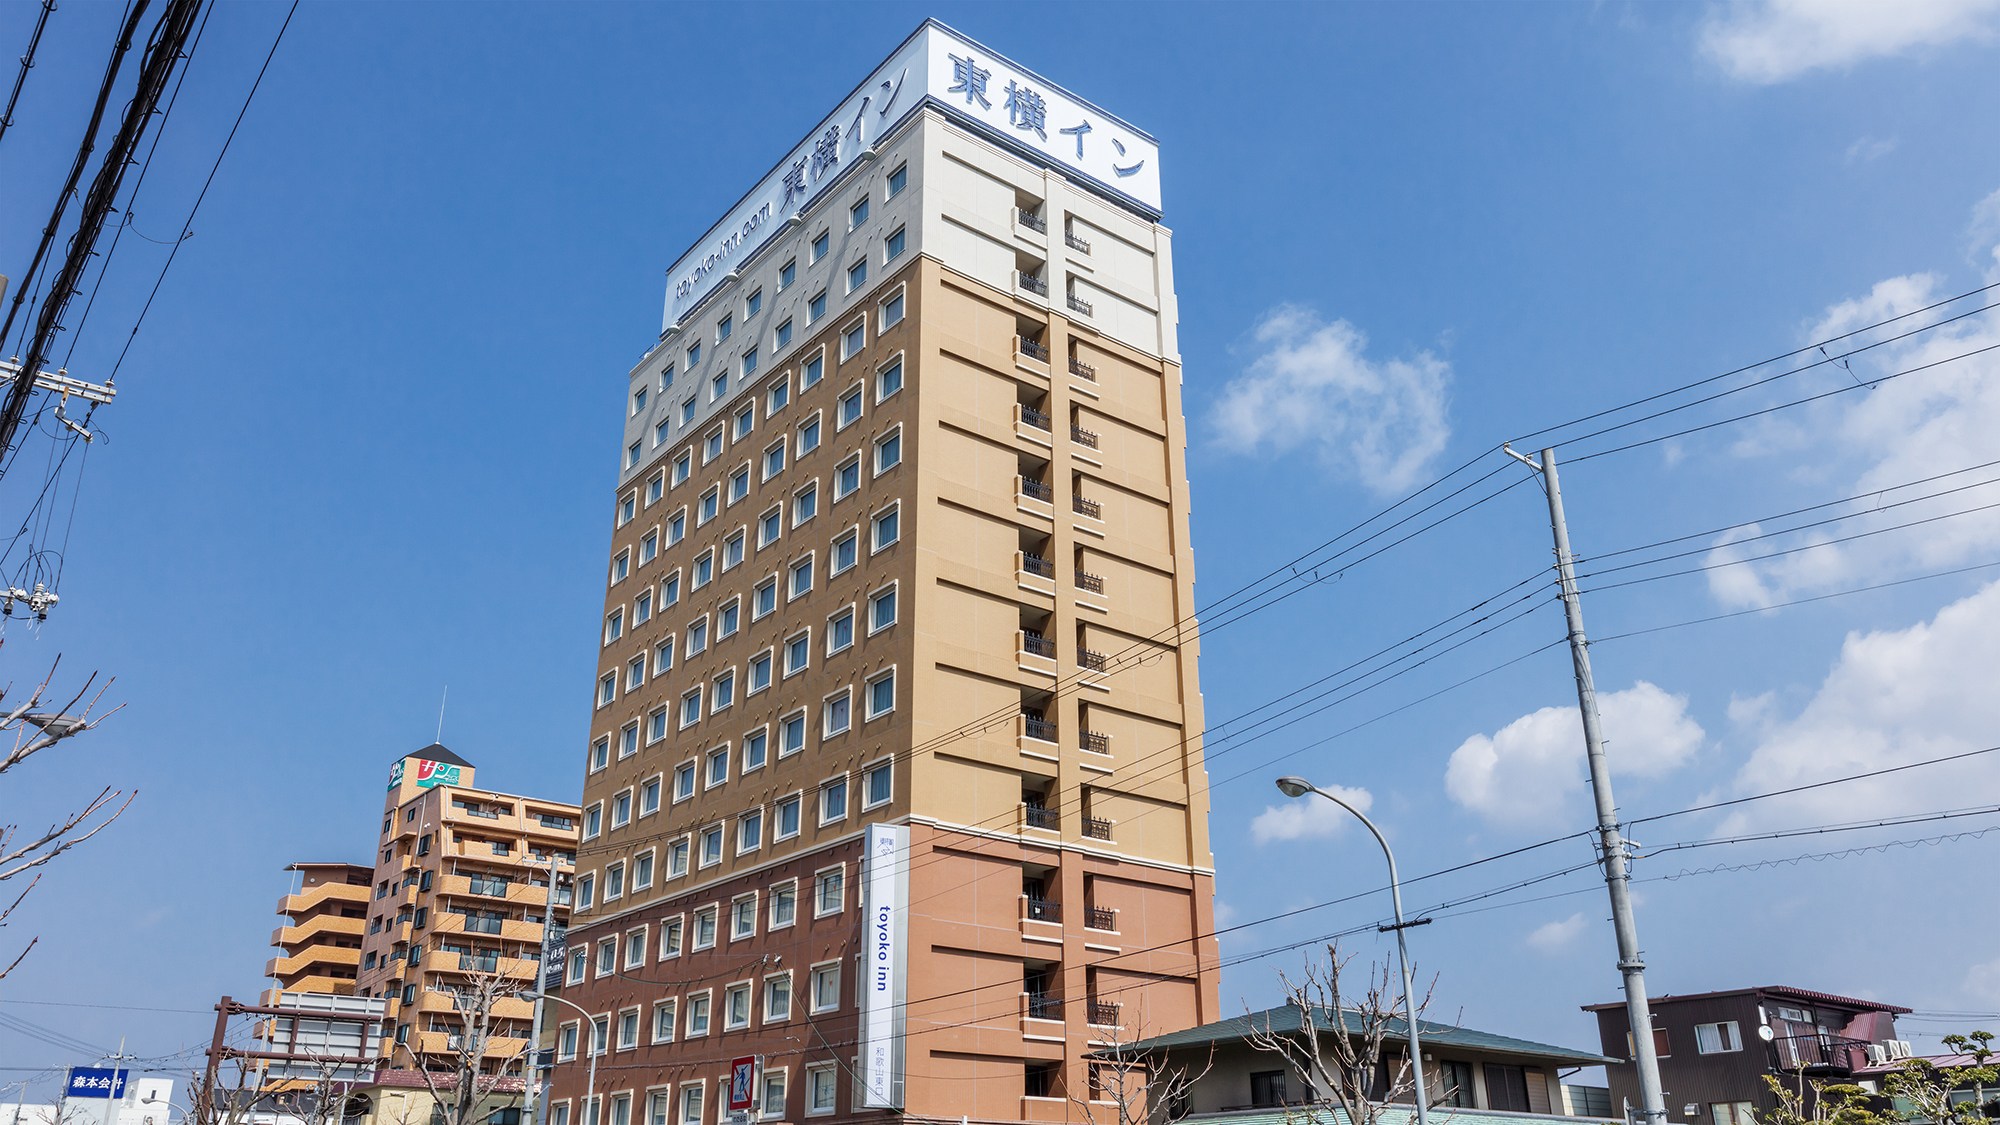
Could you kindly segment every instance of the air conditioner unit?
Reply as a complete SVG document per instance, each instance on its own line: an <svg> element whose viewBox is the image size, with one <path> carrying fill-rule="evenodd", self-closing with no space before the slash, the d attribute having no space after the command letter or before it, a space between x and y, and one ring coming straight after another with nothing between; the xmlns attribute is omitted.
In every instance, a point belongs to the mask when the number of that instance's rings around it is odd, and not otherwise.
<svg viewBox="0 0 2000 1125"><path fill-rule="evenodd" d="M1888 1047L1884 1044L1869 1044L1866 1049L1869 1066L1879 1066L1886 1065L1889 1060Z"/></svg>
<svg viewBox="0 0 2000 1125"><path fill-rule="evenodd" d="M1885 1043L1891 1061L1905 1059L1913 1057L1913 1050L1909 1041L1891 1040Z"/></svg>

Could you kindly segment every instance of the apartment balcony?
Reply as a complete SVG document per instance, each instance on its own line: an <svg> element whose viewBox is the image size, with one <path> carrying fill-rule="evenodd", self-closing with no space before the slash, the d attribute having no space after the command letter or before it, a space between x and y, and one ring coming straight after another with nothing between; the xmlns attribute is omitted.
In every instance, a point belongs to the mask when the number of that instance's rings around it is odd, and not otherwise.
<svg viewBox="0 0 2000 1125"><path fill-rule="evenodd" d="M1092 450L1097 450L1100 446L1100 436L1095 432L1078 426L1072 425L1070 433L1071 439L1076 444Z"/></svg>
<svg viewBox="0 0 2000 1125"><path fill-rule="evenodd" d="M1045 218L1029 210L1017 208L1015 212L1016 221L1018 225L1041 234L1047 234L1047 224Z"/></svg>
<svg viewBox="0 0 2000 1125"><path fill-rule="evenodd" d="M1068 362L1068 370L1072 375L1089 382L1095 383L1097 379L1095 366L1085 363L1072 355Z"/></svg>
<svg viewBox="0 0 2000 1125"><path fill-rule="evenodd" d="M1071 292L1066 299L1067 308L1084 316L1094 316L1094 308L1091 303L1077 296Z"/></svg>
<svg viewBox="0 0 2000 1125"><path fill-rule="evenodd" d="M309 970L337 967L358 969L362 951L357 947L314 946L291 955L275 957L267 960L264 976L280 979L293 977Z"/></svg>
<svg viewBox="0 0 2000 1125"><path fill-rule="evenodd" d="M1105 673L1108 665L1108 658L1106 654L1088 649L1079 649L1077 655L1078 666L1081 671L1101 674Z"/></svg>
<svg viewBox="0 0 2000 1125"><path fill-rule="evenodd" d="M1017 404L1014 419L1014 430L1017 437L1029 443L1046 448L1052 447L1052 438L1050 418L1047 414L1029 407Z"/></svg>
<svg viewBox="0 0 2000 1125"><path fill-rule="evenodd" d="M1070 248L1084 254L1091 254L1091 243L1077 235L1072 231L1066 231L1064 237L1065 244Z"/></svg>
<svg viewBox="0 0 2000 1125"><path fill-rule="evenodd" d="M1101 732L1087 730L1080 732L1079 739L1080 749L1087 753L1108 757L1111 752L1109 735Z"/></svg>
<svg viewBox="0 0 2000 1125"><path fill-rule="evenodd" d="M1025 802L1021 805L1022 813L1022 829L1053 834L1059 831L1060 823L1057 811L1040 804L1030 804Z"/></svg>
<svg viewBox="0 0 2000 1125"><path fill-rule="evenodd" d="M1017 585L1024 589L1050 595L1055 593L1054 564L1046 558L1024 552L1015 552L1015 566Z"/></svg>
<svg viewBox="0 0 2000 1125"><path fill-rule="evenodd" d="M1088 1004L1088 1023L1094 1027L1115 1028L1119 1026L1120 1005L1116 1003L1091 1000Z"/></svg>
<svg viewBox="0 0 2000 1125"><path fill-rule="evenodd" d="M1103 595L1105 591L1105 581L1102 576L1087 572L1079 568L1075 571L1074 578L1077 589L1090 594Z"/></svg>
<svg viewBox="0 0 2000 1125"><path fill-rule="evenodd" d="M1023 991L1022 996L1022 1015L1025 1020L1061 1024L1064 1018L1062 998L1041 992Z"/></svg>
<svg viewBox="0 0 2000 1125"><path fill-rule="evenodd" d="M1053 676L1057 672L1055 644L1042 633L1031 630L1022 630L1017 636L1017 667L1024 671Z"/></svg>
<svg viewBox="0 0 2000 1125"><path fill-rule="evenodd" d="M1024 336L1015 336L1015 358L1017 366L1032 373L1047 376L1046 369L1050 362L1049 348L1043 343Z"/></svg>
<svg viewBox="0 0 2000 1125"><path fill-rule="evenodd" d="M542 906L547 900L547 888L530 883L485 876L445 875L436 881L437 892L444 896L474 898L489 904L508 904Z"/></svg>
<svg viewBox="0 0 2000 1125"><path fill-rule="evenodd" d="M1821 1033L1777 1037L1770 1041L1777 1068L1783 1070L1802 1071L1808 1074L1838 1074L1849 1073L1868 1064L1868 1041Z"/></svg>
<svg viewBox="0 0 2000 1125"><path fill-rule="evenodd" d="M1085 924L1087 929L1103 932L1117 933L1116 911L1092 906L1085 909Z"/></svg>
<svg viewBox="0 0 2000 1125"><path fill-rule="evenodd" d="M1051 519L1053 515L1053 487L1047 482L1036 478L1018 476L1015 497L1017 511L1043 519Z"/></svg>
<svg viewBox="0 0 2000 1125"><path fill-rule="evenodd" d="M1109 842L1113 840L1113 822L1107 819L1085 816L1082 835L1088 839Z"/></svg>
<svg viewBox="0 0 2000 1125"><path fill-rule="evenodd" d="M1089 519L1101 521L1103 509L1100 502L1080 496L1072 496L1072 503L1073 511L1077 514Z"/></svg>
<svg viewBox="0 0 2000 1125"><path fill-rule="evenodd" d="M278 901L276 914L297 917L340 904L367 905L373 890L367 885L327 883L293 894L283 895Z"/></svg>
<svg viewBox="0 0 2000 1125"><path fill-rule="evenodd" d="M1017 271L1017 277L1020 288L1030 293L1043 297L1047 297L1049 292L1047 280L1027 271Z"/></svg>
<svg viewBox="0 0 2000 1125"><path fill-rule="evenodd" d="M344 937L359 940L365 933L367 919L363 917L348 917L332 914L320 914L293 925L282 926L273 930L270 944L282 948L289 948L337 937Z"/></svg>

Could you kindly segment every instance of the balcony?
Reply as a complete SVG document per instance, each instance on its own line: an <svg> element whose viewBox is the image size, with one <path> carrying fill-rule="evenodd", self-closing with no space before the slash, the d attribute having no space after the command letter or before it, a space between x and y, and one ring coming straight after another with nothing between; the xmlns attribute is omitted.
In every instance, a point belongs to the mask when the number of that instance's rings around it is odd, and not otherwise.
<svg viewBox="0 0 2000 1125"><path fill-rule="evenodd" d="M1077 444L1093 450L1100 449L1100 437L1096 432L1073 425L1070 432L1071 440Z"/></svg>
<svg viewBox="0 0 2000 1125"><path fill-rule="evenodd" d="M1062 922L1062 912L1060 903L1030 896L1026 901L1026 915L1029 920L1056 923Z"/></svg>
<svg viewBox="0 0 2000 1125"><path fill-rule="evenodd" d="M1048 483L1039 479L1023 477L1020 481L1020 491L1022 496L1045 503L1052 502L1053 494L1052 486Z"/></svg>
<svg viewBox="0 0 2000 1125"><path fill-rule="evenodd" d="M1110 735L1100 732L1085 730L1080 735L1080 748L1087 752L1103 755L1110 755Z"/></svg>
<svg viewBox="0 0 2000 1125"><path fill-rule="evenodd" d="M1053 579L1054 575L1054 565L1051 560L1040 556L1029 554L1022 554L1022 568L1025 573L1039 577Z"/></svg>
<svg viewBox="0 0 2000 1125"><path fill-rule="evenodd" d="M1023 822L1026 828L1052 832L1059 830L1059 820L1057 811L1041 804L1023 803Z"/></svg>
<svg viewBox="0 0 2000 1125"><path fill-rule="evenodd" d="M1056 655L1055 643L1039 632L1024 629L1021 633L1022 648L1023 654L1053 659Z"/></svg>
<svg viewBox="0 0 2000 1125"><path fill-rule="evenodd" d="M358 940L364 935L367 922L365 918L326 914L309 917L296 925L281 926L273 931L270 944L279 947L290 947L302 945L312 941L322 941L337 936Z"/></svg>
<svg viewBox="0 0 2000 1125"><path fill-rule="evenodd" d="M1085 838L1108 842L1112 840L1113 822L1107 819L1085 816L1083 834Z"/></svg>
<svg viewBox="0 0 2000 1125"><path fill-rule="evenodd" d="M1086 572L1080 568L1075 571L1075 583L1078 589L1090 593L1101 595L1105 592L1105 581L1102 576Z"/></svg>
<svg viewBox="0 0 2000 1125"><path fill-rule="evenodd" d="M1092 906L1086 908L1086 928L1106 932L1117 932L1116 911Z"/></svg>
<svg viewBox="0 0 2000 1125"><path fill-rule="evenodd" d="M1086 671L1101 673L1106 670L1108 659L1106 654L1092 650L1084 649L1078 649L1077 659L1079 667Z"/></svg>
<svg viewBox="0 0 2000 1125"><path fill-rule="evenodd" d="M1080 496L1073 496L1072 503L1073 511L1078 514L1094 520L1102 520L1102 505L1097 501Z"/></svg>
<svg viewBox="0 0 2000 1125"><path fill-rule="evenodd" d="M1047 224L1045 218L1028 210L1016 208L1016 220L1019 225L1038 233L1047 234Z"/></svg>
<svg viewBox="0 0 2000 1125"><path fill-rule="evenodd" d="M1018 281L1021 288L1031 293L1045 297L1049 294L1048 285L1046 280L1027 271L1018 271Z"/></svg>
<svg viewBox="0 0 2000 1125"><path fill-rule="evenodd" d="M1090 382L1096 382L1096 370L1093 366L1071 356L1068 363L1068 369L1071 374Z"/></svg>
<svg viewBox="0 0 2000 1125"><path fill-rule="evenodd" d="M1029 739L1053 743L1057 738L1056 725L1051 721L1030 713L1022 713L1022 735Z"/></svg>
<svg viewBox="0 0 2000 1125"><path fill-rule="evenodd" d="M1046 345L1040 342L1021 335L1017 340L1017 349L1020 355L1045 364L1049 362L1050 353Z"/></svg>
<svg viewBox="0 0 2000 1125"><path fill-rule="evenodd" d="M565 831L576 831L576 819L569 817L543 814L537 816L536 820L541 827Z"/></svg>
<svg viewBox="0 0 2000 1125"><path fill-rule="evenodd" d="M1777 1037L1770 1042L1779 1069L1801 1071L1808 1073L1851 1072L1867 1065L1867 1041L1823 1033Z"/></svg>
<svg viewBox="0 0 2000 1125"><path fill-rule="evenodd" d="M281 896L276 912L281 915L296 916L308 914L331 903L367 904L371 895L371 889L368 885L339 883L324 883L298 893Z"/></svg>
<svg viewBox="0 0 2000 1125"><path fill-rule="evenodd" d="M1120 1005L1116 1003L1091 1000L1088 1004L1088 1021L1092 1026L1107 1027L1118 1027Z"/></svg>
<svg viewBox="0 0 2000 1125"><path fill-rule="evenodd" d="M500 812L492 809L455 806L451 810L453 814L489 820L498 820L502 817Z"/></svg>
<svg viewBox="0 0 2000 1125"><path fill-rule="evenodd" d="M1025 1016L1030 1019L1057 1021L1062 1021L1062 999L1041 992L1026 992L1024 996Z"/></svg>
<svg viewBox="0 0 2000 1125"><path fill-rule="evenodd" d="M1090 242L1078 236L1072 231L1066 231L1064 241L1067 246L1084 254L1088 254L1092 251Z"/></svg>
<svg viewBox="0 0 2000 1125"><path fill-rule="evenodd" d="M1041 431L1048 432L1051 428L1051 419L1048 414L1024 405L1019 408L1019 419L1025 425Z"/></svg>
<svg viewBox="0 0 2000 1125"><path fill-rule="evenodd" d="M1091 303L1071 293L1066 297L1066 304L1071 310L1085 316L1094 316L1094 309Z"/></svg>

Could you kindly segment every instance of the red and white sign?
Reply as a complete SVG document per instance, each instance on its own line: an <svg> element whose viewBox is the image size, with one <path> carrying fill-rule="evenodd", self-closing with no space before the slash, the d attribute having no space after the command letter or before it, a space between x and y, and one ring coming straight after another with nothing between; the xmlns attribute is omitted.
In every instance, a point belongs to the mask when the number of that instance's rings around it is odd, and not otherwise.
<svg viewBox="0 0 2000 1125"><path fill-rule="evenodd" d="M756 1056L744 1056L733 1059L731 1063L731 1076L727 1104L728 1111L748 1111L755 1107L755 1083L758 1060Z"/></svg>

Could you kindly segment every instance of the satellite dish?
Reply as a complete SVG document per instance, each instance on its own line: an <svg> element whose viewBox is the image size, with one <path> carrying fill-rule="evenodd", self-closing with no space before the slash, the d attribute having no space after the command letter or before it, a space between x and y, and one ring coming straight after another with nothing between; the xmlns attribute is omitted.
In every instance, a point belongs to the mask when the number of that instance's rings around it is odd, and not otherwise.
<svg viewBox="0 0 2000 1125"><path fill-rule="evenodd" d="M1770 1026L1766 1025L1760 1025L1757 1031L1758 1036L1764 1041L1769 1042L1774 1039L1774 1033Z"/></svg>

